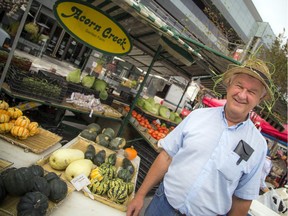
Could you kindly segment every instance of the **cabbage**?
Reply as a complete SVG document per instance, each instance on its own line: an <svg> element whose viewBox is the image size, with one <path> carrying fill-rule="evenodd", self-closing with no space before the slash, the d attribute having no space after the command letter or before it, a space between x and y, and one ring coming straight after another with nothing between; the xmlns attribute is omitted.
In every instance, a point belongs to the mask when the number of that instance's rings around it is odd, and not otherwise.
<svg viewBox="0 0 288 216"><path fill-rule="evenodd" d="M144 102L143 109L149 112L150 111L152 110L152 106L149 102L148 103L146 99Z"/></svg>
<svg viewBox="0 0 288 216"><path fill-rule="evenodd" d="M170 117L168 118L172 121L174 121L176 116L174 112L170 112Z"/></svg>
<svg viewBox="0 0 288 216"><path fill-rule="evenodd" d="M160 117L161 115L164 119L165 118L169 119L170 115L170 110L165 106L160 106L159 111Z"/></svg>
<svg viewBox="0 0 288 216"><path fill-rule="evenodd" d="M106 90L107 84L104 80L96 79L93 85L93 88L97 91L101 91L99 92Z"/></svg>
<svg viewBox="0 0 288 216"><path fill-rule="evenodd" d="M154 98L150 97L146 99L147 102L153 105L154 104L155 104Z"/></svg>
<svg viewBox="0 0 288 216"><path fill-rule="evenodd" d="M145 101L145 99L141 98L140 97L137 101L137 105L140 107L142 107L144 105Z"/></svg>
<svg viewBox="0 0 288 216"><path fill-rule="evenodd" d="M178 124L182 121L182 118L178 116L176 116L174 121L177 125Z"/></svg>
<svg viewBox="0 0 288 216"><path fill-rule="evenodd" d="M66 78L67 81L70 82L76 83L80 83L81 79L81 71L80 69L76 69L76 70L69 72Z"/></svg>
<svg viewBox="0 0 288 216"><path fill-rule="evenodd" d="M100 99L105 100L108 98L108 94L106 90L102 90L99 95Z"/></svg>
<svg viewBox="0 0 288 216"><path fill-rule="evenodd" d="M95 77L93 76L87 75L83 77L81 81L82 85L88 88L91 88L93 86L95 79Z"/></svg>

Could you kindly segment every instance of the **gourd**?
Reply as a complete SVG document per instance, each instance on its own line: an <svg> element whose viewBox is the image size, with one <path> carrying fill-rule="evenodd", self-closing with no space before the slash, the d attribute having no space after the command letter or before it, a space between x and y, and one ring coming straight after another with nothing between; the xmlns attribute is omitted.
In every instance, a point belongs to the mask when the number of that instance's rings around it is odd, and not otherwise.
<svg viewBox="0 0 288 216"><path fill-rule="evenodd" d="M89 144L86 151L85 150L84 157L86 159L90 159L92 162L94 155L95 157L96 152L95 147L91 144Z"/></svg>
<svg viewBox="0 0 288 216"><path fill-rule="evenodd" d="M34 165L34 164L29 167L29 168L31 172L33 175L43 177L44 175L44 171L43 167L42 167L38 165Z"/></svg>
<svg viewBox="0 0 288 216"><path fill-rule="evenodd" d="M36 122L30 122L27 128L29 131L29 136L33 136L39 133L40 132L39 128L39 124Z"/></svg>
<svg viewBox="0 0 288 216"><path fill-rule="evenodd" d="M9 104L5 101L4 100L0 100L0 109L5 110L7 110L9 108Z"/></svg>
<svg viewBox="0 0 288 216"><path fill-rule="evenodd" d="M92 123L88 125L87 128L88 129L94 131L98 134L101 130L101 129L100 125L99 125L95 123Z"/></svg>
<svg viewBox="0 0 288 216"><path fill-rule="evenodd" d="M124 184L123 180L119 178L115 178L109 181L109 188L116 187L116 186L119 187Z"/></svg>
<svg viewBox="0 0 288 216"><path fill-rule="evenodd" d="M109 181L110 180L116 177L116 170L117 170L115 166L114 165L106 164L108 163L103 163L102 165L101 163L101 167L100 165L102 175L108 177Z"/></svg>
<svg viewBox="0 0 288 216"><path fill-rule="evenodd" d="M122 185L120 186L116 186L109 189L107 193L108 198L112 201L119 204L123 204L127 199L128 196L126 187L124 186L126 185Z"/></svg>
<svg viewBox="0 0 288 216"><path fill-rule="evenodd" d="M100 181L104 178L102 173L102 169L100 167L96 167L96 168L92 170L89 176L89 177L91 180L96 179L99 181Z"/></svg>
<svg viewBox="0 0 288 216"><path fill-rule="evenodd" d="M14 125L11 130L10 133L11 131L12 136L17 137L19 139L23 140L28 138L29 134L29 130L27 128L20 126L16 126Z"/></svg>
<svg viewBox="0 0 288 216"><path fill-rule="evenodd" d="M74 178L81 174L83 174L87 177L88 177L93 167L93 164L91 160L87 159L81 159L79 160L78 160L71 162L68 166L65 171L65 178L69 181L70 181Z"/></svg>
<svg viewBox="0 0 288 216"><path fill-rule="evenodd" d="M117 157L116 154L117 153L112 153L114 154L111 154L107 157L106 162L107 163L111 165L115 166Z"/></svg>
<svg viewBox="0 0 288 216"><path fill-rule="evenodd" d="M120 137L115 137L117 138L114 138L110 141L109 146L110 149L115 150L116 150L120 149L124 147L126 143L126 140L125 139Z"/></svg>
<svg viewBox="0 0 288 216"><path fill-rule="evenodd" d="M4 122L6 123L1 123L0 126L0 133L6 133L10 132L12 128L14 125L15 124L8 122Z"/></svg>
<svg viewBox="0 0 288 216"><path fill-rule="evenodd" d="M47 196L46 196L40 192L31 192L27 193L22 197L17 205L17 216L43 216L45 215L48 208L48 200Z"/></svg>
<svg viewBox="0 0 288 216"><path fill-rule="evenodd" d="M10 113L11 120L12 119L16 119L24 114L22 112L19 108L13 107L11 107L6 110Z"/></svg>
<svg viewBox="0 0 288 216"><path fill-rule="evenodd" d="M9 122L10 118L10 113L8 111L4 110L0 110L0 123L4 123Z"/></svg>
<svg viewBox="0 0 288 216"><path fill-rule="evenodd" d="M52 172L47 173L44 177L47 181L48 182L49 182L55 179L59 179L59 177L56 173Z"/></svg>
<svg viewBox="0 0 288 216"><path fill-rule="evenodd" d="M99 166L105 162L106 154L105 150L102 150L100 151L96 154L95 155L93 158L93 163L98 166Z"/></svg>
<svg viewBox="0 0 288 216"><path fill-rule="evenodd" d="M98 134L97 133L97 132L91 129L84 129L80 134L80 136L86 139L93 141L95 141Z"/></svg>
<svg viewBox="0 0 288 216"><path fill-rule="evenodd" d="M21 168L9 171L4 177L3 179L5 187L9 195L19 196L23 195L28 192L33 188L33 181L30 180L34 177L34 176L29 168L25 167L21 167Z"/></svg>
<svg viewBox="0 0 288 216"><path fill-rule="evenodd" d="M89 188L92 193L96 194L101 195L105 194L108 190L109 186L108 182L104 181L100 181L96 179L94 179L91 183L88 188Z"/></svg>
<svg viewBox="0 0 288 216"><path fill-rule="evenodd" d="M111 139L113 139L115 135L115 131L111 128L105 128L102 130L102 134L108 135L107 136Z"/></svg>
<svg viewBox="0 0 288 216"><path fill-rule="evenodd" d="M50 193L49 198L52 202L56 202L57 203L64 199L66 196L68 191L68 187L66 183L62 180L59 177L58 179L54 179L49 182L50 189Z"/></svg>
<svg viewBox="0 0 288 216"><path fill-rule="evenodd" d="M84 154L81 150L77 149L59 149L55 151L54 151L49 158L49 163L52 168L58 170L64 170L71 162L76 161L74 160L84 159Z"/></svg>
<svg viewBox="0 0 288 216"><path fill-rule="evenodd" d="M16 126L20 126L26 128L27 128L30 123L30 119L28 117L24 116L21 116L17 118L14 124Z"/></svg>
<svg viewBox="0 0 288 216"><path fill-rule="evenodd" d="M108 136L105 134L99 134L96 138L96 143L100 144L101 146L108 147L110 140L109 136Z"/></svg>
<svg viewBox="0 0 288 216"><path fill-rule="evenodd" d="M38 191L42 193L48 197L50 193L50 188L49 184L45 178L43 177L38 176L34 176L33 181L34 182L33 187L31 191Z"/></svg>
<svg viewBox="0 0 288 216"><path fill-rule="evenodd" d="M130 174L129 170L126 169L122 169L118 171L117 176L119 178L120 178L125 182L127 182L131 181L132 177L131 172Z"/></svg>
<svg viewBox="0 0 288 216"><path fill-rule="evenodd" d="M5 186L1 175L0 178L0 205L2 203L7 196L7 192L5 188Z"/></svg>
<svg viewBox="0 0 288 216"><path fill-rule="evenodd" d="M130 160L134 160L132 159L136 158L137 154L137 152L132 145L130 148L126 148L124 151L124 157Z"/></svg>

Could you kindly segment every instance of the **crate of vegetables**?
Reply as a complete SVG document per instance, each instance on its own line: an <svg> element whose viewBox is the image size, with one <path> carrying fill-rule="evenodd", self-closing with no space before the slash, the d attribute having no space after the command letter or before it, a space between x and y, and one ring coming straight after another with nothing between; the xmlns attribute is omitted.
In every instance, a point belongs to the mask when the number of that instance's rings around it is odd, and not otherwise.
<svg viewBox="0 0 288 216"><path fill-rule="evenodd" d="M61 103L65 97L67 89L67 82L63 79L59 77L55 76L44 76L43 73L34 73L20 70L14 67L9 68L8 83L12 91L23 95L42 100L46 101L51 102Z"/></svg>

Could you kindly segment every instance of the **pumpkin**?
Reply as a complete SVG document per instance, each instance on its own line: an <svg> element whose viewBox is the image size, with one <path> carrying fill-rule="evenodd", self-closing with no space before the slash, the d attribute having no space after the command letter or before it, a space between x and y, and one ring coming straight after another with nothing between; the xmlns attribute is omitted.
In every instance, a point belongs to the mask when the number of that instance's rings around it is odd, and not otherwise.
<svg viewBox="0 0 288 216"><path fill-rule="evenodd" d="M49 184L45 178L43 177L38 176L34 176L33 181L32 179L33 183L33 189L32 187L31 191L38 191L42 193L46 196L48 197L50 193L50 188Z"/></svg>
<svg viewBox="0 0 288 216"><path fill-rule="evenodd" d="M16 137L22 140L27 139L29 135L29 130L24 127L18 126L16 126L14 125L11 130L11 134L15 137Z"/></svg>
<svg viewBox="0 0 288 216"><path fill-rule="evenodd" d="M14 124L17 126L19 126L27 128L30 123L30 119L28 117L24 116L21 116L17 118Z"/></svg>
<svg viewBox="0 0 288 216"><path fill-rule="evenodd" d="M93 141L95 141L97 136L97 132L91 129L84 129L80 134L80 136L86 139Z"/></svg>
<svg viewBox="0 0 288 216"><path fill-rule="evenodd" d="M0 126L0 133L6 133L10 132L12 128L14 125L15 124L8 122L4 122L6 123L1 123Z"/></svg>
<svg viewBox="0 0 288 216"><path fill-rule="evenodd" d="M21 168L9 171L4 177L3 179L5 187L9 195L19 196L23 195L28 192L33 188L33 181L30 180L34 177L34 176L29 168L25 167L21 167Z"/></svg>
<svg viewBox="0 0 288 216"><path fill-rule="evenodd" d="M11 107L6 110L10 113L11 120L12 119L16 119L24 114L22 112L19 108L13 107Z"/></svg>
<svg viewBox="0 0 288 216"><path fill-rule="evenodd" d="M39 133L40 132L39 128L39 124L36 122L30 122L27 128L29 131L29 136L33 136Z"/></svg>
<svg viewBox="0 0 288 216"><path fill-rule="evenodd" d="M137 154L137 152L132 145L131 147L127 148L124 150L124 154L125 158L129 159L130 160L134 160L132 159L136 158Z"/></svg>
<svg viewBox="0 0 288 216"><path fill-rule="evenodd" d="M0 205L2 203L7 196L7 192L5 188L5 186L1 175L0 180Z"/></svg>
<svg viewBox="0 0 288 216"><path fill-rule="evenodd" d="M66 196L68 191L68 187L66 183L62 180L59 177L58 179L54 179L49 182L50 188L50 193L49 198L52 202L56 202L57 203L64 199Z"/></svg>
<svg viewBox="0 0 288 216"><path fill-rule="evenodd" d="M2 123L9 122L10 118L10 113L8 111L4 110L0 110L0 123Z"/></svg>
<svg viewBox="0 0 288 216"><path fill-rule="evenodd" d="M30 193L26 193L23 197L22 196L17 206L17 216L28 216L26 215L33 216L43 216L45 215L48 208L48 200L47 196L46 196L40 192L28 192Z"/></svg>
<svg viewBox="0 0 288 216"><path fill-rule="evenodd" d="M0 100L0 109L5 110L7 110L9 108L9 104L5 101L4 100Z"/></svg>
<svg viewBox="0 0 288 216"><path fill-rule="evenodd" d="M33 175L34 174L36 176L38 176L43 177L44 175L44 171L43 167L42 167L38 165L31 165L29 168Z"/></svg>

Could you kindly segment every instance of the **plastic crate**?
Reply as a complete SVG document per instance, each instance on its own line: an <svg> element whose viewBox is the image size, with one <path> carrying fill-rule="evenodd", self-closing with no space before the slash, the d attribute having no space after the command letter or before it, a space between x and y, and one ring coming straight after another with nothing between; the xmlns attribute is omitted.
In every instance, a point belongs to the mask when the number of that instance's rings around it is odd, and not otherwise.
<svg viewBox="0 0 288 216"><path fill-rule="evenodd" d="M41 100L49 102L53 102L60 103L62 102L66 95L67 88L67 84L65 80L61 78L56 75L48 75L44 76L43 73L37 74L39 73L33 73L20 70L12 66L9 70L8 79L8 83L12 92L20 93L22 95Z"/></svg>

